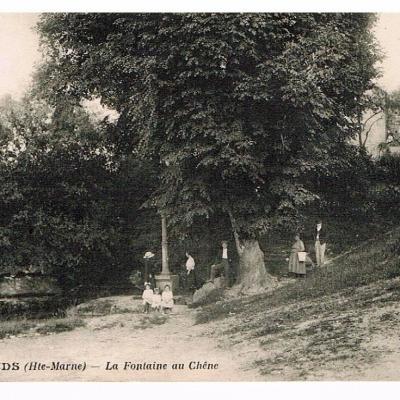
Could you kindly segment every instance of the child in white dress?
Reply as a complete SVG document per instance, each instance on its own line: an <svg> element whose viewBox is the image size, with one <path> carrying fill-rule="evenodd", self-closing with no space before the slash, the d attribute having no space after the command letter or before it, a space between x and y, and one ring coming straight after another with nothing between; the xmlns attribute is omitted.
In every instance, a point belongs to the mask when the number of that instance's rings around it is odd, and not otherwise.
<svg viewBox="0 0 400 400"><path fill-rule="evenodd" d="M174 305L173 294L171 290L169 285L166 285L162 293L162 306L164 313L168 313L168 312L172 311L173 305Z"/></svg>
<svg viewBox="0 0 400 400"><path fill-rule="evenodd" d="M161 310L161 306L162 300L161 296L159 292L159 288L155 288L152 300L152 309L156 311L160 311Z"/></svg>
<svg viewBox="0 0 400 400"><path fill-rule="evenodd" d="M154 293L153 295L153 291L150 287L150 284L146 284L145 286L145 290L144 290L142 295L144 310L145 313L148 313L150 311L150 307L152 306L153 299Z"/></svg>

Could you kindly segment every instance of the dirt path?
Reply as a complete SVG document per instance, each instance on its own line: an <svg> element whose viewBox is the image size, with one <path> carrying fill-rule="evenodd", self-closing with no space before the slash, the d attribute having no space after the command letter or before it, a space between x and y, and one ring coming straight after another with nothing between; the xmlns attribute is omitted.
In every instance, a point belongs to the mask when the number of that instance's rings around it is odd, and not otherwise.
<svg viewBox="0 0 400 400"><path fill-rule="evenodd" d="M341 293L319 299L308 300L252 313L228 313L227 318L199 325L194 324L196 311L180 305L175 306L174 312L164 322L161 315L153 314L149 317L137 312L138 300L135 305L129 296L110 297L99 301L111 302L117 309L114 314L104 309L106 315L84 317L86 325L69 332L47 335L39 335L32 332L27 335L0 340L0 381L261 381L308 380L400 380L400 313L398 306L400 299L400 278L389 283L385 281L357 289L345 295ZM53 362L86 364L85 371L50 370ZM133 364L153 363L166 364L166 370L123 369L126 362ZM24 371L25 364L31 362L42 363L49 369ZM20 362L20 371L2 371L2 363ZM171 364L182 364L184 369L173 369ZM204 369L205 362L215 368Z"/></svg>
<svg viewBox="0 0 400 400"><path fill-rule="evenodd" d="M194 325L194 311L184 306L176 306L173 313L164 324L143 328L143 315L127 313L87 318L85 327L62 333L44 336L18 337L0 341L1 362L19 362L21 370L17 371L0 371L0 381L177 381L231 381L249 381L261 379L256 370L246 371L242 368L240 360L231 349L221 347L217 339L210 337L209 327L202 325ZM167 363L167 370L124 370L124 362L139 363ZM73 371L51 370L51 362L66 363L86 363L85 371ZM43 363L50 367L42 371L24 371L25 364L30 362ZM218 364L217 369L188 369L190 362L193 366L198 363ZM172 370L172 363L184 364L184 370ZM118 370L106 370L107 362L118 365ZM121 302L126 302L127 298L121 297Z"/></svg>

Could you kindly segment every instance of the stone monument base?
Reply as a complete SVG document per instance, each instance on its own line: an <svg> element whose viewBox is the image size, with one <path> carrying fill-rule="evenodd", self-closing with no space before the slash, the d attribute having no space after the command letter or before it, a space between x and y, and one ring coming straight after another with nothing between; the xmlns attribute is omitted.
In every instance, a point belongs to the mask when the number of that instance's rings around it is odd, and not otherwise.
<svg viewBox="0 0 400 400"><path fill-rule="evenodd" d="M173 292L178 290L179 286L179 277L178 275L166 274L161 274L159 275L155 275L156 287L158 287L162 292L165 286L165 285L169 285L171 289Z"/></svg>

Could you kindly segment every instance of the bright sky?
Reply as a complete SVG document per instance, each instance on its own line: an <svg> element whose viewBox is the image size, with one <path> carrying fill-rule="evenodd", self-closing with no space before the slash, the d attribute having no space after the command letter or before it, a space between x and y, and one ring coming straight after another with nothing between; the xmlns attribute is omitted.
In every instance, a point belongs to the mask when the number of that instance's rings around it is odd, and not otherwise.
<svg viewBox="0 0 400 400"><path fill-rule="evenodd" d="M17 14L7 13L0 13L0 97L5 94L9 93L15 97L20 97L29 85L34 66L34 64L40 60L40 54L38 50L38 38L33 29L38 18L38 14L31 14L21 13ZM380 14L380 18L376 28L376 36L386 57L382 64L383 76L379 83L388 91L400 88L400 13L385 14Z"/></svg>
<svg viewBox="0 0 400 400"><path fill-rule="evenodd" d="M35 62L40 61L40 54L38 50L38 38L33 29L39 14L14 14L2 13L0 16L0 96L8 93L14 96L19 97L29 85Z"/></svg>
<svg viewBox="0 0 400 400"><path fill-rule="evenodd" d="M399 72L400 66L400 13L386 13L384 14L380 14L380 18L375 30L375 34L385 56L382 65L383 76L380 80L380 85L385 89L389 91L400 89L400 76Z"/></svg>

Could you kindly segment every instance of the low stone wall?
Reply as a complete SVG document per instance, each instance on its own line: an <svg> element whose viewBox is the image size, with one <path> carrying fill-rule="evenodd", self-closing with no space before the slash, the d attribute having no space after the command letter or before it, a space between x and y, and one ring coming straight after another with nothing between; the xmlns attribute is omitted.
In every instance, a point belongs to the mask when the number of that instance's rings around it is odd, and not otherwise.
<svg viewBox="0 0 400 400"><path fill-rule="evenodd" d="M55 278L39 273L24 273L20 272L15 275L7 274L0 275L0 319L9 319L17 317L34 318L44 318L55 315L60 315L65 311L66 305L68 300L61 296L62 293Z"/></svg>
<svg viewBox="0 0 400 400"><path fill-rule="evenodd" d="M61 290L59 289L56 281L53 277L42 275L37 275L33 276L27 275L17 277L5 276L0 279L0 297L4 298L9 297L38 296L48 296L61 294Z"/></svg>

